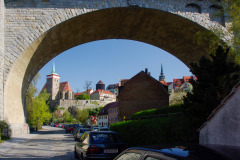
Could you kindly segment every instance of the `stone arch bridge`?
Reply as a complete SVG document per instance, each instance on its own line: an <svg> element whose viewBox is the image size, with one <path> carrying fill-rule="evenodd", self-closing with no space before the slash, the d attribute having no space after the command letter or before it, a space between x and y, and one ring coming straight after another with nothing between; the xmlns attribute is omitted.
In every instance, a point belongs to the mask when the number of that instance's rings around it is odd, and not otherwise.
<svg viewBox="0 0 240 160"><path fill-rule="evenodd" d="M12 135L28 134L28 126L25 121L26 117L25 112L25 95L29 84L38 71L49 61L62 52L75 46L92 41L107 39L127 39L139 41L147 43L163 49L174 55L187 65L191 62L197 62L200 56L205 55L209 43L206 41L197 46L194 40L194 36L197 31L206 31L213 27L217 27L225 31L228 23L223 14L217 17L212 15L217 12L221 14L222 7L220 2L214 2L210 0L20 0L0 0L0 120L5 120L11 125Z"/></svg>

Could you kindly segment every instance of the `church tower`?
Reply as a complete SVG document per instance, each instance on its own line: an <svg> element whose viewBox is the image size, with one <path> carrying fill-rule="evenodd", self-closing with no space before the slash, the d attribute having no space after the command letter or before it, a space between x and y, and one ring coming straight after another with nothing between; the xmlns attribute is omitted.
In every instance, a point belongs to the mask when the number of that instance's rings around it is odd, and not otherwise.
<svg viewBox="0 0 240 160"><path fill-rule="evenodd" d="M53 61L52 73L51 71L50 75L47 75L47 85L46 83L47 93L51 94L50 95L50 100L55 100L59 99L59 91L60 81L60 77L55 71L55 66Z"/></svg>
<svg viewBox="0 0 240 160"><path fill-rule="evenodd" d="M165 81L165 76L163 72L163 67L161 63L161 73L159 77L159 81Z"/></svg>

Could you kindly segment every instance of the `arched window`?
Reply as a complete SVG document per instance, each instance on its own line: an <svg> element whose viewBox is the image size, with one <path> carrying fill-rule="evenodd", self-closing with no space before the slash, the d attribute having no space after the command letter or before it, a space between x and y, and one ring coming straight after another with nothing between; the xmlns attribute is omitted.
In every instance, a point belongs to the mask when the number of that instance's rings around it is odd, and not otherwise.
<svg viewBox="0 0 240 160"><path fill-rule="evenodd" d="M200 13L201 15L201 7L198 5L194 3L189 3L191 4L187 4L185 7L187 12Z"/></svg>
<svg viewBox="0 0 240 160"><path fill-rule="evenodd" d="M209 12L210 19L211 21L215 21L224 26L225 26L225 22L224 11L222 7L218 5L213 5L209 7L210 9L210 14Z"/></svg>

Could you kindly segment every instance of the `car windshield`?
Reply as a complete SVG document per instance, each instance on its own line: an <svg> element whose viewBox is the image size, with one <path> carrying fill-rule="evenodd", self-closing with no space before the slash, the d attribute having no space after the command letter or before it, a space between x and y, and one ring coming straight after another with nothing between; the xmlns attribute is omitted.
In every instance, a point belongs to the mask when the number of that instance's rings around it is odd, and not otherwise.
<svg viewBox="0 0 240 160"><path fill-rule="evenodd" d="M88 129L80 129L80 133L83 133L87 131L91 131Z"/></svg>
<svg viewBox="0 0 240 160"><path fill-rule="evenodd" d="M107 128L100 128L100 131L109 131L109 129Z"/></svg>
<svg viewBox="0 0 240 160"><path fill-rule="evenodd" d="M111 143L120 143L122 142L120 138L117 134L111 133L94 133L90 136L91 138L91 142L94 144Z"/></svg>

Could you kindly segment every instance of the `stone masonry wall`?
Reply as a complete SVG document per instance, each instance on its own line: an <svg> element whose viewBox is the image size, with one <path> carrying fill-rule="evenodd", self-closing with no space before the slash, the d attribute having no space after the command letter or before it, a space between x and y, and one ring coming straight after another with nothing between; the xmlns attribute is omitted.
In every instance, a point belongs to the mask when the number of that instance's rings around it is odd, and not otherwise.
<svg viewBox="0 0 240 160"><path fill-rule="evenodd" d="M4 118L4 84L3 80L4 74L4 14L5 16L4 10L5 12L4 4L4 0L0 0L0 120L3 120Z"/></svg>
<svg viewBox="0 0 240 160"><path fill-rule="evenodd" d="M58 24L79 15L98 10L117 7L127 7L136 6L146 8L150 8L164 11L179 15L195 22L208 29L214 26L218 26L220 28L224 30L224 27L218 23L211 20L209 16L213 2L208 0L198 1L200 0L195 0L191 1L187 0L178 1L174 0L141 0L139 1L133 0L74 0L68 1L70 0L40 0L36 1L23 0L19 1L5 1L6 11L6 19L5 42L6 55L5 62L5 71L7 75L12 65L25 49L31 45L35 40L47 31ZM194 11L194 7L188 4L195 4L200 7L199 11L200 13Z"/></svg>
<svg viewBox="0 0 240 160"><path fill-rule="evenodd" d="M73 99L71 100L55 100L50 102L50 107L53 108L57 106L60 108L62 107L66 109L70 107L76 106L75 107L87 108L91 108L93 107L93 108L102 106L102 107L109 103L109 102L97 100L77 100Z"/></svg>

